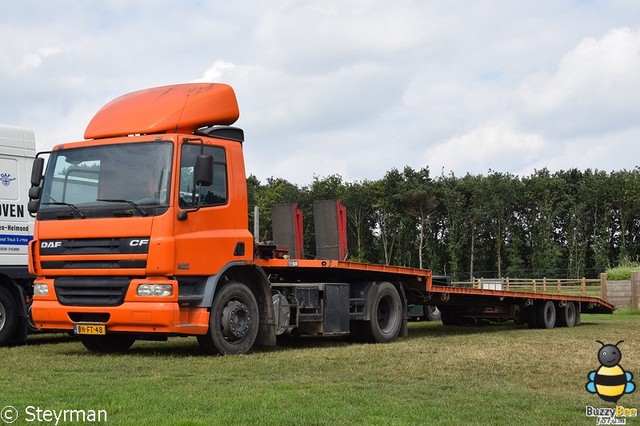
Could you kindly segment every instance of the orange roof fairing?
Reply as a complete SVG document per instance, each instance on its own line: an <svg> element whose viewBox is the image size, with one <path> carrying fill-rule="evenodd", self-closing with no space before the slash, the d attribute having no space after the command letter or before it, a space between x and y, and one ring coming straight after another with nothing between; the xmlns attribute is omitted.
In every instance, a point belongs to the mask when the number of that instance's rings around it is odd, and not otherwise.
<svg viewBox="0 0 640 426"><path fill-rule="evenodd" d="M171 132L181 132L190 133L201 127L213 125L231 125L239 118L239 110L234 91L229 85L217 83L189 83L152 88L133 92L119 97L108 103L97 112L85 130L84 139L95 139L136 134L151 134Z"/></svg>

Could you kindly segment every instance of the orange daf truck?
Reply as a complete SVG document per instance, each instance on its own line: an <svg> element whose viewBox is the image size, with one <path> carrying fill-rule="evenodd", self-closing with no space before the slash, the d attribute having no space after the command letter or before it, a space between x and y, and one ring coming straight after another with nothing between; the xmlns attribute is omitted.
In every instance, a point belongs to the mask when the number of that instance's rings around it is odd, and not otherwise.
<svg viewBox="0 0 640 426"><path fill-rule="evenodd" d="M293 259L258 247L248 228L248 207L242 129L230 126L240 117L234 90L226 84L198 83L151 88L118 97L99 110L88 125L82 141L57 145L50 152L37 154L32 170L29 211L36 216L34 236L29 245L29 268L34 277L33 320L39 329L73 332L90 351L110 352L127 350L138 339L162 340L170 336L195 336L205 352L220 354L246 353L255 345L275 345L278 335L349 335L354 341L389 342L407 334L407 306L426 304L440 307L444 324L457 324L469 320L512 320L541 328L577 325L581 312L611 313L614 307L598 298L453 287L433 284L429 270L318 259Z"/></svg>

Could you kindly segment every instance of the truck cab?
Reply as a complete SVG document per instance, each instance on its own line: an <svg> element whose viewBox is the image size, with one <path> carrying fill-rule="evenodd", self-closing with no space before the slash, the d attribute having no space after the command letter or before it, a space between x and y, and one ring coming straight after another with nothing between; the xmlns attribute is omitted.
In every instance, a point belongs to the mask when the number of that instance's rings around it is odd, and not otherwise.
<svg viewBox="0 0 640 426"><path fill-rule="evenodd" d="M243 131L230 126L239 116L233 89L223 84L186 84L159 88L138 92L116 99L97 113L87 128L84 141L58 145L50 153L40 153L34 163L29 209L36 215L35 237L31 244L31 272L36 275L33 317L38 327L76 333L89 349L108 351L126 348L136 339L173 335L200 335L203 346L214 352L237 352L249 327L237 323L262 319L260 336L251 326L252 338L264 341L276 340L270 328L271 296L264 289L266 280L253 265L253 238L248 229L246 181L242 149ZM222 320L223 348L211 344L209 319L216 288L229 281L242 282L242 297L234 295L220 307L227 312Z"/></svg>

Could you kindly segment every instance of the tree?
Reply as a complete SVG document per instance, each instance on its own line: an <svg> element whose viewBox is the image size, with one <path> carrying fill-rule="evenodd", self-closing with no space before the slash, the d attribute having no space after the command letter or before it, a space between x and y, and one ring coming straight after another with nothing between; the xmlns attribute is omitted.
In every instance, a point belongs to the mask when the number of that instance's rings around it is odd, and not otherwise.
<svg viewBox="0 0 640 426"><path fill-rule="evenodd" d="M394 197L399 203L400 208L405 212L417 220L418 239L417 243L418 251L418 267L422 269L424 256L423 252L426 246L426 235L430 217L439 204L439 195L437 192L436 187L429 175L429 169L425 168L415 171L409 167L405 167L402 176L403 181L399 188L400 192Z"/></svg>
<svg viewBox="0 0 640 426"><path fill-rule="evenodd" d="M347 215L349 236L348 241L350 247L351 259L364 262L369 261L373 261L377 259L374 248L373 231L375 227L374 205L376 201L373 182L364 180L366 181L349 183L345 184L344 191L341 200L343 204L347 209Z"/></svg>

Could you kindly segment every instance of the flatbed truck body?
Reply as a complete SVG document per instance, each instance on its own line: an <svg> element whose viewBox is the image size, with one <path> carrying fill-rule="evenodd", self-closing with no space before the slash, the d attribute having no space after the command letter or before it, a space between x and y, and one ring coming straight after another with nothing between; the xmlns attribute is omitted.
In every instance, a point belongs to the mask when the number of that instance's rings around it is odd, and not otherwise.
<svg viewBox="0 0 640 426"><path fill-rule="evenodd" d="M76 333L89 350L108 352L128 349L136 339L161 339L170 336L197 336L200 346L209 353L246 353L255 344L274 345L278 335L347 335L357 341L387 343L407 334L407 307L411 304L434 304L442 310L444 324L511 319L537 327L574 326L581 312L612 312L612 306L596 298L434 286L430 270L317 259L285 259L260 248L248 229L248 206L243 154L243 130L231 126L239 116L234 91L224 84L203 83L167 86L130 93L111 102L98 112L85 131L85 140L56 146L49 154L46 170L43 152L34 160L29 208L36 216L34 240L29 244L29 270L35 275L33 317L38 328Z"/></svg>

